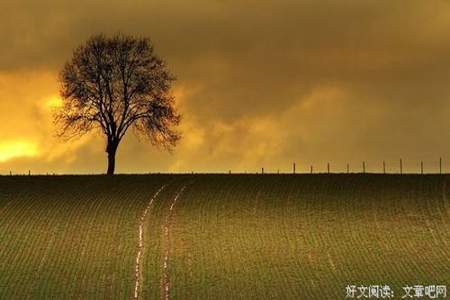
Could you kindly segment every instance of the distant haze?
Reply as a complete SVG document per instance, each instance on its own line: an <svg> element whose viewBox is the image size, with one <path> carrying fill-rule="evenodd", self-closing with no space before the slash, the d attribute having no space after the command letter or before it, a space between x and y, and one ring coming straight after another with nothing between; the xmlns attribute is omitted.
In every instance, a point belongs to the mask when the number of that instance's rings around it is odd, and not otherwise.
<svg viewBox="0 0 450 300"><path fill-rule="evenodd" d="M352 1L238 1L234 0L172 1L16 1L2 1L0 13L0 112L0 173L19 172L93 173L104 172L106 167L103 136L95 133L77 140L65 142L54 137L52 111L59 106L57 75L64 63L71 57L73 49L96 33L113 34L119 32L150 37L156 46L156 52L165 59L178 79L174 91L179 109L184 116L181 128L183 139L172 155L154 148L146 140L138 141L131 130L118 150L117 172L193 171L258 171L262 166L268 171L290 171L292 162L297 161L297 171L308 171L312 163L316 171L324 171L329 160L332 171L345 171L347 161L353 170L361 170L362 160L367 161L367 171L382 171L382 161L387 160L389 171L398 171L398 158L403 157L405 171L417 172L423 159L426 171L437 171L439 156L444 157L444 172L450 170L450 1L384 1L380 0Z"/></svg>

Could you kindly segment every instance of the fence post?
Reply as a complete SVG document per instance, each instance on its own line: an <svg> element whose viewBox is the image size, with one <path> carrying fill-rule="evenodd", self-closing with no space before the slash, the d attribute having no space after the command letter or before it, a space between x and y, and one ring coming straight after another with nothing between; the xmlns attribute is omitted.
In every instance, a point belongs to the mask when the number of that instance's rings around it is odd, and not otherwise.
<svg viewBox="0 0 450 300"><path fill-rule="evenodd" d="M421 174L422 176L424 172L423 169L423 161L421 161Z"/></svg>
<svg viewBox="0 0 450 300"><path fill-rule="evenodd" d="M293 174L297 173L296 172L296 164L294 161L293 166Z"/></svg>
<svg viewBox="0 0 450 300"><path fill-rule="evenodd" d="M347 173L348 175L350 171L349 164L350 163L347 163Z"/></svg>
<svg viewBox="0 0 450 300"><path fill-rule="evenodd" d="M330 164L328 161L327 166L327 173L330 174Z"/></svg>
<svg viewBox="0 0 450 300"><path fill-rule="evenodd" d="M260 174L264 174L264 167L262 167L262 173Z"/></svg>
<svg viewBox="0 0 450 300"><path fill-rule="evenodd" d="M439 174L442 174L442 158L440 158L439 161Z"/></svg>
<svg viewBox="0 0 450 300"><path fill-rule="evenodd" d="M386 174L386 164L384 160L383 161L383 174Z"/></svg>
<svg viewBox="0 0 450 300"><path fill-rule="evenodd" d="M311 164L310 169L310 173L313 174L313 166Z"/></svg>
<svg viewBox="0 0 450 300"><path fill-rule="evenodd" d="M28 175L31 176L31 170L29 170Z"/></svg>

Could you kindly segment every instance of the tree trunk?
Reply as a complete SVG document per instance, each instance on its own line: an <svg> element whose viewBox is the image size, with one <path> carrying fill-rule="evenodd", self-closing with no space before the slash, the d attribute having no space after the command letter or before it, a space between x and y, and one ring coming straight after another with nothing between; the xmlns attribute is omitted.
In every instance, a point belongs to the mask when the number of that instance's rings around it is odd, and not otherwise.
<svg viewBox="0 0 450 300"><path fill-rule="evenodd" d="M108 145L107 146L106 151L108 155L108 164L107 175L113 175L115 171L115 160L116 152L118 147L118 143L114 141L108 141Z"/></svg>

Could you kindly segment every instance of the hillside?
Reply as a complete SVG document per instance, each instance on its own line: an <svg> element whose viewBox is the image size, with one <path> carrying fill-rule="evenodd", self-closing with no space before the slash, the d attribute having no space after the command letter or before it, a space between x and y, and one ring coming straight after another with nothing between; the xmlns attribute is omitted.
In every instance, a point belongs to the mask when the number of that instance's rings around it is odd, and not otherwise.
<svg viewBox="0 0 450 300"><path fill-rule="evenodd" d="M129 299L134 296L137 281L137 297L147 299L169 298L184 299L196 298L253 299L273 298L284 299L344 299L346 285L389 285L400 298L404 285L450 285L450 204L448 199L447 176L429 175L354 175L121 175L112 177L96 176L0 176L0 299L32 298Z"/></svg>

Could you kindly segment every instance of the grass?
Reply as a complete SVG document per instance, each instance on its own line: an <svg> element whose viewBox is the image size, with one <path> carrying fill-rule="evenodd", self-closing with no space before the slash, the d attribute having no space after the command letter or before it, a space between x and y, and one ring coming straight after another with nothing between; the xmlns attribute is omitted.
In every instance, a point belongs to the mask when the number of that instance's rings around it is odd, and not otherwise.
<svg viewBox="0 0 450 300"><path fill-rule="evenodd" d="M162 279L166 275L170 281L169 297L174 299L207 298L246 299L344 299L346 285L390 285L399 299L404 285L450 284L450 205L445 181L449 177L434 175L331 175L124 175L110 178L99 176L0 177L0 299L25 298L131 299L134 289L134 265L137 248L139 219L153 194L164 184L169 184L157 198L145 221L142 284L140 294L144 299L165 297ZM169 218L169 210L175 196L183 186L187 186L175 204ZM162 267L167 252L168 256L167 270Z"/></svg>

